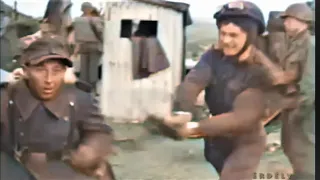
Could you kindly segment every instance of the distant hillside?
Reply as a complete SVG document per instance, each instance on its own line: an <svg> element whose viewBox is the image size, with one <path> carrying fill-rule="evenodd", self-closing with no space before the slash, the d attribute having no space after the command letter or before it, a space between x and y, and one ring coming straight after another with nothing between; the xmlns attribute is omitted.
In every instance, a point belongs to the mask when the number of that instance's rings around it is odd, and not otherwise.
<svg viewBox="0 0 320 180"><path fill-rule="evenodd" d="M20 12L15 12L14 8L8 5L1 0L0 3L1 9L5 11L6 16L9 16L14 24L16 25L11 27L16 30L16 34L19 38L36 32L39 28L39 20L33 17Z"/></svg>
<svg viewBox="0 0 320 180"><path fill-rule="evenodd" d="M186 56L189 58L193 56L198 56L204 51L203 47L210 45L217 41L217 39L218 31L214 21L213 20L195 19L194 18L194 22L191 26L187 27L187 42L186 46L187 52Z"/></svg>

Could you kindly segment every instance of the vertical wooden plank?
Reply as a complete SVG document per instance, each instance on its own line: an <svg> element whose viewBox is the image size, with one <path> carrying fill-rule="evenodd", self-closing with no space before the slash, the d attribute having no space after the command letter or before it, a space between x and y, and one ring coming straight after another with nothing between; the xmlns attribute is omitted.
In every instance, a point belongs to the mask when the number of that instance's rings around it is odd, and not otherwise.
<svg viewBox="0 0 320 180"><path fill-rule="evenodd" d="M120 29L120 21L111 20L106 22L105 34L103 62L103 78L102 76L103 81L102 88L103 90L101 94L101 100L100 100L102 108L102 112L107 116L113 116L117 109L113 107L117 107L119 103L115 96L114 97L115 91L113 90L119 88L119 82L117 79L116 72L118 72L117 54L117 48L119 43ZM113 19L114 16L117 17L119 11L116 4L112 3L111 15L111 19Z"/></svg>
<svg viewBox="0 0 320 180"><path fill-rule="evenodd" d="M183 49L182 45L183 41L183 26L182 21L183 23L183 17L181 13L179 13L175 12L175 16L174 23L175 26L174 31L173 33L175 38L173 43L174 43L175 50L174 57L173 56L174 60L173 73L174 71L173 78L175 78L171 81L173 81L172 88L174 89L180 84L181 80L181 76L182 70L181 65L183 62L182 58L183 56Z"/></svg>

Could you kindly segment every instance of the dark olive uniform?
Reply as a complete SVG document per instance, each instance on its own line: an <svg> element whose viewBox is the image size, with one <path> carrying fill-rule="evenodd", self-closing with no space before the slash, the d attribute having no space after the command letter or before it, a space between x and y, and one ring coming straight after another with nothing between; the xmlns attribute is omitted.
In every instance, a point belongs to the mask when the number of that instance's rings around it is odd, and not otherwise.
<svg viewBox="0 0 320 180"><path fill-rule="evenodd" d="M305 139L306 136L303 132L303 120L306 115L311 115L314 104L314 101L310 102L310 97L306 97L309 95L304 95L307 99L303 102L296 108L292 110L285 111L282 116L283 123L282 130L282 141L283 149L285 153L288 157L293 166L294 170L306 172L314 172L313 168L306 169L306 162L302 162L304 158L307 158L308 154L307 150L308 146L307 139ZM306 87L299 87L305 85L300 83L301 80L306 72L304 70L313 70L305 66L309 63L314 63L307 61L313 60L308 58L309 54L308 51L311 50L310 45L310 38L308 32L305 32L286 43L290 46L287 52L288 56L280 61L280 65L285 70L290 70L290 68L294 70L298 70L298 79L292 84L284 87L283 93L288 96L299 96L307 92L301 92L302 88L306 91ZM308 91L315 89L310 86ZM309 109L312 111L306 113L305 111ZM306 153L305 155L301 156L299 155ZM293 87L293 91L291 90Z"/></svg>
<svg viewBox="0 0 320 180"><path fill-rule="evenodd" d="M284 71L296 71L297 77L294 82L283 87L282 92L285 96L294 96L298 98L301 97L303 100L296 109L284 111L282 115L283 126L282 127L282 139L281 139L284 152L288 157L293 167L294 175L290 178L293 180L303 180L314 179L315 167L314 159L315 147L312 130L312 121L314 121L315 83L315 70L314 45L312 45L309 31L306 30L292 37L287 36L285 33L277 33L277 37L282 36L281 41L278 37L277 43L273 43L271 38L269 44L277 44L277 46L272 46L275 60ZM293 17L309 24L312 20L312 10L304 3L297 3L289 6L281 16L282 18Z"/></svg>
<svg viewBox="0 0 320 180"><path fill-rule="evenodd" d="M90 94L71 85L64 85L56 98L45 102L38 99L31 93L26 80L22 80L13 84L9 84L1 88L1 150L11 156L15 156L23 164L39 179L49 179L70 180L75 179L79 180L92 178L77 173L68 166L62 163L62 159L70 150L74 149L81 144L91 140L98 141L101 147L105 149L111 148L112 136L112 129L106 124L102 115L100 114L97 102ZM65 51L57 44L45 45L48 41L44 41L41 47L26 49L23 54L44 56L59 56L64 57L61 53Z"/></svg>

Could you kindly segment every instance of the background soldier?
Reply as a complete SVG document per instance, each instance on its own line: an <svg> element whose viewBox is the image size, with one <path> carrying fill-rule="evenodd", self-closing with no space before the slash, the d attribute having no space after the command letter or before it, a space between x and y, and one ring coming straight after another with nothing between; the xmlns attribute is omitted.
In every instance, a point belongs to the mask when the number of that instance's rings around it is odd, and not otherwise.
<svg viewBox="0 0 320 180"><path fill-rule="evenodd" d="M103 28L103 24L102 20L100 16L95 16L93 12L97 10L90 4L92 3L86 2L82 4L83 15L75 19L74 24L76 47L75 54L80 54L80 79L89 83L95 88L97 82L99 77L98 74L98 69L100 61L102 54Z"/></svg>
<svg viewBox="0 0 320 180"><path fill-rule="evenodd" d="M63 157L68 157L67 162L75 169L91 176L98 176L102 179L113 179L110 167L103 159L110 153L112 138L112 129L104 123L104 118L99 112L96 100L89 94L76 88L72 85L64 85L64 77L67 67L71 67L72 63L69 58L69 54L61 40L57 37L45 37L37 40L24 49L21 58L25 75L23 80L18 81L14 84L9 84L5 87L1 88L1 128L2 150L13 156L15 155L24 165L40 179L71 179L91 179L86 176L76 173L66 166L62 163Z"/></svg>
<svg viewBox="0 0 320 180"><path fill-rule="evenodd" d="M303 133L303 124L308 123L310 124L312 120L312 114L314 110L314 96L315 92L314 87L314 67L314 53L310 39L310 32L308 31L313 19L313 14L311 9L304 3L297 4L294 4L288 7L283 15L285 28L288 39L286 43L288 46L287 56L283 59L281 64L286 73L291 73L288 76L297 87L301 89L300 94L303 95L303 100L298 108L284 113L282 132L282 143L284 152L291 162L294 171L294 175L290 179L297 180L302 180L315 179L314 172L315 174L314 157L314 144L307 138L307 134ZM313 129L309 129L310 132ZM299 92L296 93L298 96Z"/></svg>
<svg viewBox="0 0 320 180"><path fill-rule="evenodd" d="M276 38L270 38L269 43L271 48L270 55L279 66L269 66L269 70L275 74L277 83L285 84L279 88L282 94L288 97L298 98L302 95L303 99L299 107L290 110L284 111L281 118L283 122L282 131L282 143L284 152L287 156L292 165L294 174L290 179L300 179L306 180L310 178L314 180L314 144L307 138L307 134L303 132L303 126L309 123L309 131L313 130L310 126L312 119L312 113L314 110L314 96L315 92L314 87L314 47L311 43L309 29L313 19L313 14L311 9L304 3L297 3L289 6L281 16L284 21L284 28L285 32L270 33L270 37L278 37Z"/></svg>
<svg viewBox="0 0 320 180"><path fill-rule="evenodd" d="M0 4L0 19L1 17L0 26L0 55L1 59L0 60L0 65L1 69L3 69L7 71L11 71L15 68L15 64L13 61L15 52L16 54L18 50L19 49L15 46L19 41L16 28L17 28L17 24L8 16L8 12L6 12L4 5Z"/></svg>

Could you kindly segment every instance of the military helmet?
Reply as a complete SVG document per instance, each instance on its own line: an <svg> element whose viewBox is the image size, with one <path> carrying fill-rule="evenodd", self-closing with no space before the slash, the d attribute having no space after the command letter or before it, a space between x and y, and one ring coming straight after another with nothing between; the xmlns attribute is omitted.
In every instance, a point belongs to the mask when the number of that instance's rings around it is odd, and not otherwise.
<svg viewBox="0 0 320 180"><path fill-rule="evenodd" d="M89 2L84 2L83 4L82 2L81 9L83 11L85 10L83 9L89 8L93 8L93 5Z"/></svg>
<svg viewBox="0 0 320 180"><path fill-rule="evenodd" d="M238 1L236 2L231 2L227 4L223 5L222 9L215 13L213 17L217 20L217 22L221 21L221 20L230 18L235 17L243 17L251 19L258 23L258 33L260 34L264 33L265 29L265 22L263 14L261 10L258 6L251 2L247 1Z"/></svg>
<svg viewBox="0 0 320 180"><path fill-rule="evenodd" d="M297 19L302 21L311 22L313 19L313 13L311 8L305 3L296 3L291 5L279 16L283 18L289 17L293 17Z"/></svg>

